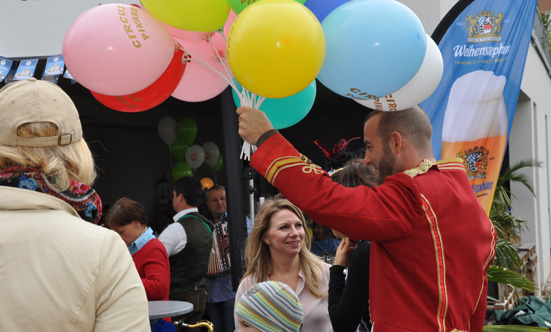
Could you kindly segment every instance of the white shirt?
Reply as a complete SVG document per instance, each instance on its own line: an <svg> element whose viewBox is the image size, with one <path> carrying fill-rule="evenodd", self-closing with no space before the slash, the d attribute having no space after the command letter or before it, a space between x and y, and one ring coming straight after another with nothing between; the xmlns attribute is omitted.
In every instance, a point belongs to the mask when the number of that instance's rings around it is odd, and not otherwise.
<svg viewBox="0 0 551 332"><path fill-rule="evenodd" d="M187 243L187 235L184 228L178 221L181 217L187 214L193 212L198 212L198 208L189 208L191 209L186 209L179 212L175 215L173 217L174 222L165 228L165 230L160 234L158 238L160 242L164 245L167 251L169 257L178 253L182 251L185 247Z"/></svg>

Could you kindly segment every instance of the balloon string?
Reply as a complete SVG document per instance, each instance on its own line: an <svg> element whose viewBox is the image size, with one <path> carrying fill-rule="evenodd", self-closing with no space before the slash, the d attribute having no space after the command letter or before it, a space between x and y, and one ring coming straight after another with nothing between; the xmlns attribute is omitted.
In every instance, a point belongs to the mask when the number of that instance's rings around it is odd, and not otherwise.
<svg viewBox="0 0 551 332"><path fill-rule="evenodd" d="M216 56L218 61L222 66L228 78L234 83L233 80L233 75L230 70L228 64L227 66L227 61L225 57L222 57L216 48L212 40L212 36L208 34L207 39L213 50ZM235 84L230 84L235 91ZM224 37L223 33L219 33L223 36Z"/></svg>
<svg viewBox="0 0 551 332"><path fill-rule="evenodd" d="M193 61L198 63L210 69L224 79L227 83L231 85L233 84L232 80L231 80L226 77L216 69L211 66L203 60L187 50L182 47L179 48L184 51L184 54L182 58L182 62L191 61Z"/></svg>
<svg viewBox="0 0 551 332"><path fill-rule="evenodd" d="M214 52L216 56L218 61L222 66L227 76L223 76L226 81L231 79L232 83L229 84L239 97L240 101L243 106L259 107L265 97L261 97L262 100L257 106L253 98L257 96L243 87L241 91L238 91L236 84L233 81L233 75L228 65L226 57L222 57L216 48L212 40L212 35L207 35L206 37ZM222 32L219 30L214 33L219 33L225 41L225 37Z"/></svg>
<svg viewBox="0 0 551 332"><path fill-rule="evenodd" d="M223 67L226 74L232 81L230 85L237 95L240 101L241 105L250 107L259 108L261 104L265 97L259 97L257 101L255 94L249 91L244 87L239 91L233 79L233 76L227 62L226 58L221 56L214 44L212 40L212 36L208 35L207 39L211 46L216 56L218 61ZM245 160L250 160L250 156L256 150L256 146L251 146L248 142L244 141L242 147L240 155L240 159ZM225 37L222 32L218 31L222 36L225 41Z"/></svg>
<svg viewBox="0 0 551 332"><path fill-rule="evenodd" d="M225 57L220 56L220 54L216 48L212 40L212 36L208 34L207 39L211 46L216 56L218 61L224 69L228 78L232 81L230 85L234 91L235 91L239 98L241 105L246 106L253 106L251 99L248 95L248 91L246 88L242 87L241 91L238 90L237 86L233 80L233 74L232 74L226 59ZM221 35L224 40L226 40L222 32L219 29L217 32Z"/></svg>
<svg viewBox="0 0 551 332"><path fill-rule="evenodd" d="M231 72L227 66L226 59L221 57L214 45L210 36L206 36L211 45L218 60L222 65L227 76L223 75L221 72L214 68L202 59L196 56L182 47L179 47L185 52L182 58L182 62L187 61L194 61L208 68L221 77L229 84L236 93L238 95L241 105L256 108L258 109L264 100L264 97L258 96L259 98L253 93L249 91L244 87L239 91L233 79ZM240 159L245 160L250 160L250 155L255 152L257 147L253 145L252 146L244 140L240 156Z"/></svg>
<svg viewBox="0 0 551 332"><path fill-rule="evenodd" d="M259 98L257 98L255 103L253 104L253 108L259 109L263 102L264 102L265 98L265 97L260 96L256 96Z"/></svg>
<svg viewBox="0 0 551 332"><path fill-rule="evenodd" d="M257 146L256 145L252 145L249 143L245 141L243 141L243 144L240 156L240 159L245 160L250 160L250 156L257 150Z"/></svg>
<svg viewBox="0 0 551 332"><path fill-rule="evenodd" d="M248 106L259 109L262 103L265 99L265 97L258 96L255 94L247 90L246 88L242 87L242 92L245 102L241 101L241 105ZM250 156L256 151L257 147L256 145L252 145L245 141L244 140L240 156L240 159L246 160L250 160Z"/></svg>
<svg viewBox="0 0 551 332"><path fill-rule="evenodd" d="M245 100L238 90L233 79L233 75L230 70L225 57L222 57L216 48L212 40L212 35L206 35L206 39L209 43L218 61L222 66L226 74L224 75L210 66L201 59L202 62L198 62L204 65L211 69L225 80L232 88L238 95L241 103L244 104ZM222 32L219 30L214 33L219 33L225 41L225 37ZM193 54L192 57L193 59Z"/></svg>

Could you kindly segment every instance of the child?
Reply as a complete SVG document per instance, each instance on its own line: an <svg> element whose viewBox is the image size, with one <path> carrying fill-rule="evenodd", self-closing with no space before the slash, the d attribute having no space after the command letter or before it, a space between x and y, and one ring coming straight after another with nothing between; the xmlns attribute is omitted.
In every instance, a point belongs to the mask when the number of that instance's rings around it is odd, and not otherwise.
<svg viewBox="0 0 551 332"><path fill-rule="evenodd" d="M299 332L302 324L303 316L303 310L302 305L294 291L288 285L275 281L266 281L254 285L245 292L240 298L236 305L235 312L240 322L241 327L240 332Z"/></svg>

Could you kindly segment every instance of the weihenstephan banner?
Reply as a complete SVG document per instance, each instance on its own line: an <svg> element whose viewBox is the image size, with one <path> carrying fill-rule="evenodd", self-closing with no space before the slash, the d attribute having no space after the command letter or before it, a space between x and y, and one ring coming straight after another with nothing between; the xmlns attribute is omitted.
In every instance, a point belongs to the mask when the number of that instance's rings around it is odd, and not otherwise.
<svg viewBox="0 0 551 332"><path fill-rule="evenodd" d="M433 94L420 105L430 117L433 127L433 149L437 159L462 157L473 190L488 214L489 212L516 108L536 11L537 0L476 0L464 1L460 0L442 20L432 36L438 45L444 59L444 70L442 80Z"/></svg>

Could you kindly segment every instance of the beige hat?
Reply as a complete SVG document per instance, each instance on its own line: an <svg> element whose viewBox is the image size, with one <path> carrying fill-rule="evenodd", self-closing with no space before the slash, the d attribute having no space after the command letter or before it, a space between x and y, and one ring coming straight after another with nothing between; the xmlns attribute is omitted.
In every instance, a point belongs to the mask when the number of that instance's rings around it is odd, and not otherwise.
<svg viewBox="0 0 551 332"><path fill-rule="evenodd" d="M0 89L0 144L12 146L44 146L67 145L79 141L82 137L82 129L77 109L68 95L57 85L46 81L36 80L36 78L31 78L27 80L11 83ZM58 126L58 136L26 138L17 136L17 130L21 125L36 122L51 122Z"/></svg>

